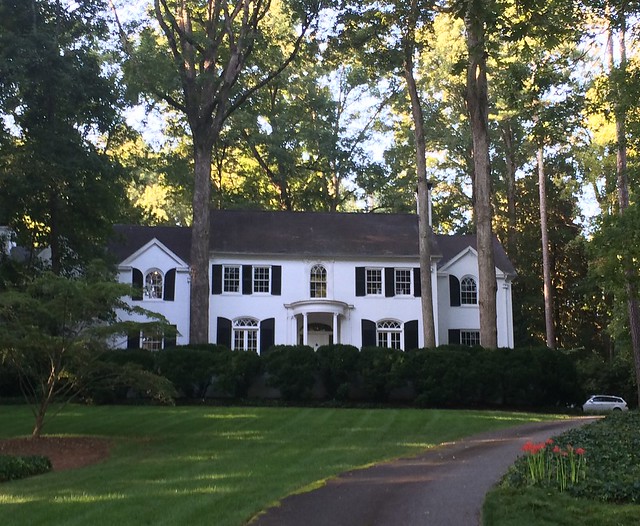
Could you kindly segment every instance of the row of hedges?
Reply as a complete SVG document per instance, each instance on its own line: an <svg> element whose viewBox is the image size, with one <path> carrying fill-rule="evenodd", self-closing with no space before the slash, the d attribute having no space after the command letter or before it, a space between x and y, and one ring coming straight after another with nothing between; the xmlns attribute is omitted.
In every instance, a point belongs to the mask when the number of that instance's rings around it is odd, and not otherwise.
<svg viewBox="0 0 640 526"><path fill-rule="evenodd" d="M359 349L349 345L322 346L316 351L306 346L276 346L260 356L255 353L232 351L222 346L206 345L174 348L155 353L144 351L110 351L104 359L121 364L131 363L170 379L183 399L226 398L279 398L290 401L330 400L384 403L400 401L426 407L549 407L581 402L584 395L580 387L574 363L563 353L546 349L503 349L493 350L456 346L449 346L405 352L377 347ZM94 391L91 398L97 402L116 402L132 393L121 391Z"/></svg>

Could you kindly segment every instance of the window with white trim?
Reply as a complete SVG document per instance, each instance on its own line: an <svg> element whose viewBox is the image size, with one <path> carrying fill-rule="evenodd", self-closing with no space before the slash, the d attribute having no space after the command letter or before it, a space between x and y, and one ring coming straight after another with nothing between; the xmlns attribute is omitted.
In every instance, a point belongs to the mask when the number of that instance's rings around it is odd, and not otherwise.
<svg viewBox="0 0 640 526"><path fill-rule="evenodd" d="M405 296L412 295L412 275L413 273L411 269L394 268L395 290L395 296Z"/></svg>
<svg viewBox="0 0 640 526"><path fill-rule="evenodd" d="M367 295L383 295L383 272L381 268L365 268L365 289Z"/></svg>
<svg viewBox="0 0 640 526"><path fill-rule="evenodd" d="M141 348L150 351L158 351L162 350L163 346L163 334L155 332L148 332L142 331L141 342Z"/></svg>
<svg viewBox="0 0 640 526"><path fill-rule="evenodd" d="M271 267L267 266L253 266L253 293L270 293L271 273Z"/></svg>
<svg viewBox="0 0 640 526"><path fill-rule="evenodd" d="M325 267L322 265L318 264L313 266L310 272L310 298L327 298L327 273Z"/></svg>
<svg viewBox="0 0 640 526"><path fill-rule="evenodd" d="M480 345L480 332L476 330L460 330L460 341L461 345L476 346Z"/></svg>
<svg viewBox="0 0 640 526"><path fill-rule="evenodd" d="M259 332L259 325L258 321L252 318L240 318L233 321L233 335L232 344L233 350L253 351L258 352Z"/></svg>
<svg viewBox="0 0 640 526"><path fill-rule="evenodd" d="M477 292L477 287L475 279L473 277L467 276L462 279L460 283L461 305L475 305L478 303Z"/></svg>
<svg viewBox="0 0 640 526"><path fill-rule="evenodd" d="M223 292L230 293L240 293L241 289L241 269L240 265L223 265Z"/></svg>
<svg viewBox="0 0 640 526"><path fill-rule="evenodd" d="M145 298L150 299L163 299L163 276L162 272L156 269L152 269L145 276L145 281L144 292Z"/></svg>
<svg viewBox="0 0 640 526"><path fill-rule="evenodd" d="M377 344L378 347L384 347L394 349L401 349L402 333L402 325L398 322L394 320L381 320L376 324Z"/></svg>

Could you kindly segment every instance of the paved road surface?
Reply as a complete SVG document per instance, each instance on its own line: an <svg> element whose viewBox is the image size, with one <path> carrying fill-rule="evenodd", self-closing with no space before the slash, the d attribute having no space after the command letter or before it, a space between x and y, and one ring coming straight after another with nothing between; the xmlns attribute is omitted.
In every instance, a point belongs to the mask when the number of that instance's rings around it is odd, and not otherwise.
<svg viewBox="0 0 640 526"><path fill-rule="evenodd" d="M440 446L417 457L402 459L364 469L345 473L317 490L285 498L279 506L272 508L252 522L251 526L472 526L480 524L480 514L485 495L520 454L522 445L528 440L539 442L577 426L593 421L593 418L577 418L563 421L530 424L479 435L460 441Z"/></svg>

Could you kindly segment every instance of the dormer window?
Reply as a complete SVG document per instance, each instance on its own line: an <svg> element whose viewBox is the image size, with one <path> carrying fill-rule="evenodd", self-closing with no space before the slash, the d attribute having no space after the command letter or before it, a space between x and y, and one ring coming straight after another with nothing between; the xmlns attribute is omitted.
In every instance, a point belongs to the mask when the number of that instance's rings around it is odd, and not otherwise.
<svg viewBox="0 0 640 526"><path fill-rule="evenodd" d="M148 272L145 277L145 285L144 290L145 298L152 299L163 299L163 274L159 270L155 269Z"/></svg>
<svg viewBox="0 0 640 526"><path fill-rule="evenodd" d="M310 274L310 298L327 298L327 273L325 268L323 265L317 264L312 267Z"/></svg>

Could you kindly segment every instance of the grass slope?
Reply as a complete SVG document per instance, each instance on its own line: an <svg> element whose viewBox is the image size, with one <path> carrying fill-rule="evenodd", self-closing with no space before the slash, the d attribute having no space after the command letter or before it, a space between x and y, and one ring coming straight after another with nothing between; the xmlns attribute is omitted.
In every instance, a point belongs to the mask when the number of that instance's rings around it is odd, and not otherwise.
<svg viewBox="0 0 640 526"><path fill-rule="evenodd" d="M47 424L45 433L64 435L92 435L113 439L116 445L108 462L77 470L53 473L0 485L0 522L3 526L20 525L137 525L214 524L218 526L240 526L261 510L285 496L349 469L400 456L415 454L440 443L476 433L549 417L512 413L397 409L240 408L198 407L99 407L69 406ZM28 435L32 425L31 411L25 406L0 406L0 438Z"/></svg>

